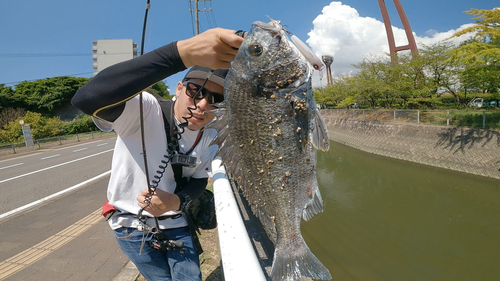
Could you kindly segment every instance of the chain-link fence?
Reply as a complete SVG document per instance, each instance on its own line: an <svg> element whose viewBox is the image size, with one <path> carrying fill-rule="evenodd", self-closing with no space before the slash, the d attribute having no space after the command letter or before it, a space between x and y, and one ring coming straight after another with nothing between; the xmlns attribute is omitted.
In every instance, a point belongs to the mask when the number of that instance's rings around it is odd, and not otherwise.
<svg viewBox="0 0 500 281"><path fill-rule="evenodd" d="M26 143L15 143L3 145L0 145L0 156L5 155L12 154L34 150L54 147L65 144L77 143L81 141L91 140L96 139L103 138L107 138L116 136L115 132L108 133L100 131L90 132L77 134L67 135L49 138L34 140L34 147L26 147Z"/></svg>
<svg viewBox="0 0 500 281"><path fill-rule="evenodd" d="M330 117L360 120L365 121L411 123L433 125L460 126L475 128L492 129L496 129L500 128L500 111L478 111L456 110L406 110L374 109L325 109L323 115Z"/></svg>

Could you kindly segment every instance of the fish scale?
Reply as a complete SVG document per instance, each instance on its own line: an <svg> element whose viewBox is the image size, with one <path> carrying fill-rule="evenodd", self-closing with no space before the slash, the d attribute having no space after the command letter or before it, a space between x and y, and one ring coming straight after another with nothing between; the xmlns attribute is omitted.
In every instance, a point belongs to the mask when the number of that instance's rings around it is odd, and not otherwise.
<svg viewBox="0 0 500 281"><path fill-rule="evenodd" d="M229 173L236 182L275 245L275 251L271 273L272 280L299 280L301 276L324 280L331 279L330 273L313 254L304 241L300 231L301 218L309 219L315 214L322 212L322 201L317 182L315 169L317 149L328 150L328 136L324 122L318 112L313 97L311 83L312 68L288 38L280 24L273 20L270 24L259 22L253 24L238 52L226 79L224 88L225 100L217 112L217 120L211 125L221 133L213 141L219 145L218 155L222 157Z"/></svg>

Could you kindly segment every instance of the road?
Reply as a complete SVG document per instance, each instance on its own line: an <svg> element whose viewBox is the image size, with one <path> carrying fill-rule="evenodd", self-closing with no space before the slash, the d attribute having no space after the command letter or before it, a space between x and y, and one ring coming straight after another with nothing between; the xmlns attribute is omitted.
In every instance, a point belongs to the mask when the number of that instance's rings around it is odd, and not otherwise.
<svg viewBox="0 0 500 281"><path fill-rule="evenodd" d="M109 225L101 216L101 207L106 199L106 190L114 145L116 137L106 139L94 140L26 153L22 155L12 155L0 158L0 281L75 280L135 280L137 270L128 268L129 259L119 249Z"/></svg>
<svg viewBox="0 0 500 281"><path fill-rule="evenodd" d="M48 149L17 157L0 160L0 214L8 212L61 191L109 171L111 167L111 161L115 140L115 138L98 140L49 150Z"/></svg>

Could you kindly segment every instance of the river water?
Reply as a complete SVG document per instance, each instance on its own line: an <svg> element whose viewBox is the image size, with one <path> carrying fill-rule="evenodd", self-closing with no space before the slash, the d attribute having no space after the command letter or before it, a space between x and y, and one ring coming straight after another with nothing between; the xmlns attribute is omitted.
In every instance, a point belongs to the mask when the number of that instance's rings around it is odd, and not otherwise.
<svg viewBox="0 0 500 281"><path fill-rule="evenodd" d="M329 152L318 152L318 179L324 203L324 212L308 222L302 222L302 232L310 248L330 271L334 280L348 281L433 280L500 280L500 180L491 179L369 154L332 141Z"/></svg>

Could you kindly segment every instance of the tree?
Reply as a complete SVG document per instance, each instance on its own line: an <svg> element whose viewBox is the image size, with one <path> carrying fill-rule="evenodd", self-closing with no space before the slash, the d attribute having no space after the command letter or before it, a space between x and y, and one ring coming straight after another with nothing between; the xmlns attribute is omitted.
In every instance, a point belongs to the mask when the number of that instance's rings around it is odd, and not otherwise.
<svg viewBox="0 0 500 281"><path fill-rule="evenodd" d="M51 137L61 135L63 134L63 122L57 117L50 118L44 117L39 113L27 112L25 116L19 117L17 119L10 122L4 126L4 130L0 130L0 143L11 143L22 142L24 141L23 136L21 125L18 123L21 119L25 121L25 124L29 124L30 126L33 139L39 139Z"/></svg>
<svg viewBox="0 0 500 281"><path fill-rule="evenodd" d="M420 55L425 61L424 71L427 79L427 84L429 92L436 97L440 95L443 90L454 97L457 105L462 103L460 91L464 90L463 86L460 82L460 73L463 67L462 67L455 61L450 59L450 54L454 51L454 47L451 42L443 41L429 46L425 45L420 49Z"/></svg>
<svg viewBox="0 0 500 281"><path fill-rule="evenodd" d="M89 115L84 114L80 114L70 122L66 123L63 128L65 134L73 134L82 133L86 132L97 131L98 129L94 123L91 116Z"/></svg>
<svg viewBox="0 0 500 281"><path fill-rule="evenodd" d="M2 128L11 121L15 120L22 116L26 115L26 110L25 110L21 108L5 108L7 109L0 110L0 129L4 129Z"/></svg>
<svg viewBox="0 0 500 281"><path fill-rule="evenodd" d="M483 10L471 9L465 13L475 16L476 23L472 26L455 33L452 37L457 37L469 33L473 34L471 39L465 42L451 52L451 59L463 66L464 71L461 82L466 86L472 87L479 91L490 91L497 92L500 86L500 8L496 8L492 10Z"/></svg>
<svg viewBox="0 0 500 281"><path fill-rule="evenodd" d="M171 98L171 96L169 92L169 86L166 85L163 81L159 81L151 86L149 90L158 95L164 98L169 99Z"/></svg>
<svg viewBox="0 0 500 281"><path fill-rule="evenodd" d="M87 78L82 78L62 76L61 77L57 77L40 80L29 82L27 81L17 84L14 93L13 92L15 100L23 103L22 107L29 111L41 113L48 116L52 116L54 111L60 107L69 104L71 99L79 88L91 79Z"/></svg>
<svg viewBox="0 0 500 281"><path fill-rule="evenodd" d="M14 92L15 92L11 87L7 87L3 84L0 84L0 110L8 108L19 107L21 107L18 102L14 97Z"/></svg>

